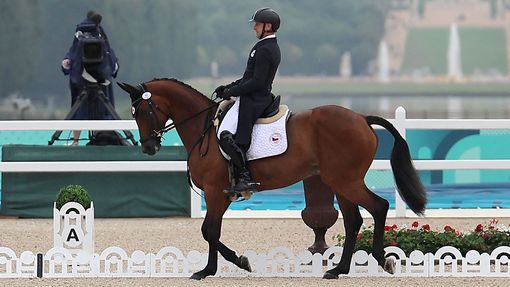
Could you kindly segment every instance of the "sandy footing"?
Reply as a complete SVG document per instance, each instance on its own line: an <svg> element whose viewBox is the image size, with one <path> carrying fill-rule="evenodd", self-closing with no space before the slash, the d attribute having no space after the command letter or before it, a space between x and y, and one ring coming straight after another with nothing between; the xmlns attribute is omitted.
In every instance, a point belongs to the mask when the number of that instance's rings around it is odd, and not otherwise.
<svg viewBox="0 0 510 287"><path fill-rule="evenodd" d="M508 286L509 278L358 278L344 277L333 281L314 278L261 278L245 277L243 278L208 278L198 282L183 278L154 278L46 279L0 279L0 286L119 286L241 286L245 287L258 286L407 286ZM95 250L99 252L110 246L118 246L130 253L136 250L155 253L165 246L175 246L185 253L194 250L205 252L209 249L200 232L202 219L178 218L138 218L136 219L95 219ZM300 219L224 219L221 240L228 246L239 253L249 250L260 252L267 252L275 247L285 246L297 253L313 244L314 234ZM35 253L44 253L53 247L52 219L23 219L1 218L0 246L9 247L19 255L24 251L31 251ZM434 218L432 219L417 219L422 224L428 223L433 230L441 230L447 224L461 231L471 231L480 223L484 224L489 222L490 218L464 218L460 219ZM343 222L340 218L335 225L327 231L326 238L329 245L338 244L332 238L339 233L343 234ZM416 219L387 219L387 225L409 225ZM510 225L510 218L498 218L500 224ZM372 220L365 219L365 225L372 225Z"/></svg>

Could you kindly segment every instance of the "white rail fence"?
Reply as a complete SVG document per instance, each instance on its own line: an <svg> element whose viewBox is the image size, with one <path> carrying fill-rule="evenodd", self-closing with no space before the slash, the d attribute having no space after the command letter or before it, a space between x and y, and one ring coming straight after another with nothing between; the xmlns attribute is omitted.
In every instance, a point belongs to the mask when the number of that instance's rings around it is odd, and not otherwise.
<svg viewBox="0 0 510 287"><path fill-rule="evenodd" d="M208 254L193 250L186 254L174 246L167 246L155 253L149 253L139 250L134 251L131 255L120 247L108 247L100 253L81 252L75 257L65 248L53 248L44 253L35 254L30 251L23 252L18 256L13 250L6 247L0 247L0 278L25 278L46 277L50 278L95 277L188 277L207 266ZM385 247L386 255L395 259L395 273L392 275L382 270L372 256L365 251L356 251L353 257L348 277L386 277L390 276L401 277L510 277L510 247L502 246L495 249L489 254L471 250L464 257L458 249L448 246L442 247L434 253L426 253L416 250L407 255L399 247ZM217 277L322 277L325 272L339 263L343 248L335 246L325 250L324 254L317 253L313 254L306 250L297 254L285 247L275 247L267 253L258 253L248 250L243 253L251 262L252 274L240 269L221 257L219 257Z"/></svg>
<svg viewBox="0 0 510 287"><path fill-rule="evenodd" d="M186 162L182 161L102 161L92 162L0 162L0 172L4 173L9 172L88 172L109 171L116 172L139 171L145 172L166 171L186 171ZM404 107L398 107L395 112L395 119L389 119L405 139L406 130L441 130L506 129L510 130L510 120L504 119L407 119ZM47 130L137 130L136 123L132 120L100 121L67 121L59 120L57 121L0 121L0 131ZM414 160L414 164L417 170L510 170L510 160ZM510 210L498 209L500 210L491 209L489 213L478 210L457 210L453 213L441 211L427 211L427 216L510 216ZM275 212L233 211L225 215L233 217L299 217L300 213L292 212L284 212L275 216ZM399 195L395 191L395 210L389 213L388 217L413 217L412 213L408 210ZM204 216L204 211L201 211L201 196L190 189L191 205L191 217L196 218ZM375 160L370 168L374 170L391 170L389 160Z"/></svg>

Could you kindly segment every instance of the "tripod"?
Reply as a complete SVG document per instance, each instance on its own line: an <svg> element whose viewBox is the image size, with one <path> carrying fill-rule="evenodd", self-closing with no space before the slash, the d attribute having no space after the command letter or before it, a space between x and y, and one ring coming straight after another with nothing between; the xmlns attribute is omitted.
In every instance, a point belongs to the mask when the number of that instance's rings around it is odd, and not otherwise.
<svg viewBox="0 0 510 287"><path fill-rule="evenodd" d="M65 120L72 119L82 104L88 104L90 116L91 119L99 119L97 104L100 103L105 107L115 120L121 120L120 116L116 112L114 108L105 95L99 84L89 83L83 89L80 93L76 101L72 107L70 112L66 115ZM63 130L59 130L54 133L51 138L48 142L48 145L52 145L57 139L58 141ZM138 144L129 130L123 130L124 133L127 139L129 139L134 146Z"/></svg>

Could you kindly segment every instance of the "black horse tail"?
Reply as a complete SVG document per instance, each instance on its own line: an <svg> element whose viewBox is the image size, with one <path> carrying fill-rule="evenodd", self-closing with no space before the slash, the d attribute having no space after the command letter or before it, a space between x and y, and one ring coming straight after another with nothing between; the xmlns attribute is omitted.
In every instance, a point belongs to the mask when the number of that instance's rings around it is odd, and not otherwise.
<svg viewBox="0 0 510 287"><path fill-rule="evenodd" d="M383 118L375 116L366 116L366 120L369 125L375 124L383 127L389 131L394 137L394 145L392 151L390 160L397 188L400 195L412 211L418 215L423 215L427 201L426 192L414 167L412 162L408 145L405 140L390 122Z"/></svg>

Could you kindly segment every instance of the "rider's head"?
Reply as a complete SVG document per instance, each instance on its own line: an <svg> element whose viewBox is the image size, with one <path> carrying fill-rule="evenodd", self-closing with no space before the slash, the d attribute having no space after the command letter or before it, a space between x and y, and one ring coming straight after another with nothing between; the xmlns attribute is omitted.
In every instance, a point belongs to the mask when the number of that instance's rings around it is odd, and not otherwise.
<svg viewBox="0 0 510 287"><path fill-rule="evenodd" d="M280 16L272 9L267 7L256 10L249 22L255 22L254 30L257 32L257 38L261 39L266 36L275 33L279 29L280 25Z"/></svg>

